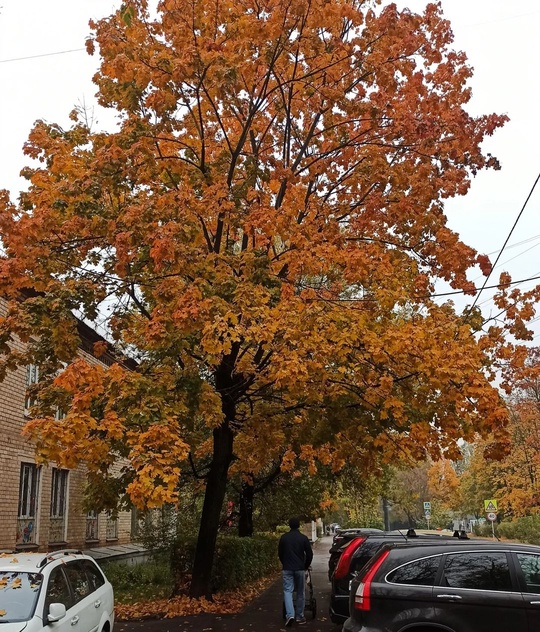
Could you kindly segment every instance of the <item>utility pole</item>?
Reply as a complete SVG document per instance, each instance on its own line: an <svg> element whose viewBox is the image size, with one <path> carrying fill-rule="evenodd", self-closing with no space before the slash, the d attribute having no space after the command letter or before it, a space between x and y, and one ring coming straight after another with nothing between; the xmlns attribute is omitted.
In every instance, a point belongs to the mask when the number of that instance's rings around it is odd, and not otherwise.
<svg viewBox="0 0 540 632"><path fill-rule="evenodd" d="M385 532L390 530L389 511L389 506L388 499L385 497L382 498L383 518L384 524L384 528Z"/></svg>

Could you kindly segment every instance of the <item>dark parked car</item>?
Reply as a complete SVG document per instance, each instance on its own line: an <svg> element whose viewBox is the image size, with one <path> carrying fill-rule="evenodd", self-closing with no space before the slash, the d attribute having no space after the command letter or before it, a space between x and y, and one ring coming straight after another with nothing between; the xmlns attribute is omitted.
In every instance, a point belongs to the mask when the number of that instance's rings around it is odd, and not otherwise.
<svg viewBox="0 0 540 632"><path fill-rule="evenodd" d="M414 544L421 542L455 541L456 537L433 534L418 534L411 529L406 532L394 531L390 532L370 533L355 536L344 545L339 552L330 576L331 586L331 592L329 612L331 620L335 623L343 623L349 615L349 605L350 583L356 571L360 570L371 558L383 544L393 543ZM332 564L332 553L328 564ZM468 539L466 535L460 538Z"/></svg>
<svg viewBox="0 0 540 632"><path fill-rule="evenodd" d="M449 542L418 544L414 546L397 544L383 545L351 583L350 607L351 615L343 625L343 632L491 632L531 632L540 630L540 546L470 540L466 542Z"/></svg>
<svg viewBox="0 0 540 632"><path fill-rule="evenodd" d="M384 531L380 529L376 528L362 527L353 527L355 528L338 529L333 537L332 547L340 545L346 538L350 539L355 536L368 533L372 534L375 533L384 533Z"/></svg>
<svg viewBox="0 0 540 632"><path fill-rule="evenodd" d="M328 565L328 575L330 582L331 580L332 574L342 553L345 548L351 541L360 536L385 533L384 531L374 528L351 528L347 529L342 529L334 535L331 548L329 549L330 555Z"/></svg>

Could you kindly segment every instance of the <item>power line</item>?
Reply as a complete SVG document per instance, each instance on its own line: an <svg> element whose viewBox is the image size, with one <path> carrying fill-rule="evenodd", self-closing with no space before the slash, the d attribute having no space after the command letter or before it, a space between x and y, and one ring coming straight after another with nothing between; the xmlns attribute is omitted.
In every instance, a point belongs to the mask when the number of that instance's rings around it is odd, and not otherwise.
<svg viewBox="0 0 540 632"><path fill-rule="evenodd" d="M494 263L484 281L484 283L476 296L474 301L469 311L472 311L476 304L483 290L486 289L487 283L493 271L496 267L499 260L504 250L510 239L512 234L518 223L533 193L540 178L540 173L539 173L518 215L502 247Z"/></svg>
<svg viewBox="0 0 540 632"><path fill-rule="evenodd" d="M7 63L40 58L71 53L79 52L87 50L84 48L77 49L73 49L54 52L22 57L0 60L0 63Z"/></svg>
<svg viewBox="0 0 540 632"><path fill-rule="evenodd" d="M540 239L540 234L534 236L507 246L506 250L509 250L536 240ZM500 250L496 250L491 252L485 253L489 256L497 254Z"/></svg>
<svg viewBox="0 0 540 632"><path fill-rule="evenodd" d="M481 289L474 288L479 292L473 304L468 310L472 310L481 291L485 289L495 289L508 287L535 280L540 280L540 275L538 275L515 281L511 281L506 283L501 283L493 285L488 286L484 284ZM465 294L465 291L461 290L457 290L444 293L439 293L433 294L427 298L433 298L453 295L460 294Z"/></svg>
<svg viewBox="0 0 540 632"><path fill-rule="evenodd" d="M540 247L540 243L537 243L523 251L499 264L497 267L500 267L505 265L529 252L533 249ZM480 275L474 279L473 278L473 282L476 282L478 279L483 278L483 275Z"/></svg>
<svg viewBox="0 0 540 632"><path fill-rule="evenodd" d="M540 280L540 273L539 275L533 276L523 279L501 283L483 287L482 289L498 289L510 287L531 281ZM412 297L419 300L458 295L459 294L465 294L470 293L470 291L460 290L447 291L449 292L434 293L429 295ZM361 298L346 298L330 299L324 298L312 299L319 301L339 303L340 302L346 303L351 302L373 302L376 300L374 299L363 297ZM474 287L474 291L479 291L479 288Z"/></svg>

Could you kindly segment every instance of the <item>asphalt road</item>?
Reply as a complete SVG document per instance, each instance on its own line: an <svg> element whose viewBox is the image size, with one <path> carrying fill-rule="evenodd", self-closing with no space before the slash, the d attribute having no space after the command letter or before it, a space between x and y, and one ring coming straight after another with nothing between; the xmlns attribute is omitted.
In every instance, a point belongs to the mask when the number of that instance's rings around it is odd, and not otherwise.
<svg viewBox="0 0 540 632"><path fill-rule="evenodd" d="M282 616L282 601L281 580L278 580L256 599L251 602L242 613L230 615L202 614L169 619L134 621L123 621L115 623L115 632L262 632L280 630L286 630ZM306 611L307 625L300 628L308 632L339 632L340 627L331 622L328 613L330 586L327 575L329 551L332 541L332 537L324 537L314 544L314 558L312 564L312 582L317 603L317 616L313 621L310 616L310 612Z"/></svg>

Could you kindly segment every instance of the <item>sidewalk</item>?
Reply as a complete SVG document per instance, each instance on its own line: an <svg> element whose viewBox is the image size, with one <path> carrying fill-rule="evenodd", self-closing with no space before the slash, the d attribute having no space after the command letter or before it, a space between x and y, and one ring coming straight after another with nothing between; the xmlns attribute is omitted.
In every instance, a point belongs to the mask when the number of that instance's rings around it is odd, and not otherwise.
<svg viewBox="0 0 540 632"><path fill-rule="evenodd" d="M123 621L115 623L115 632L260 632L286 630L282 616L282 595L281 578L257 598L250 603L243 612L231 615L201 614L170 619L150 620L133 622ZM330 621L328 613L330 586L327 575L329 551L332 539L329 535L317 540L314 546L314 556L312 564L312 581L317 602L317 616L315 620L310 620L310 613L307 612L307 625L300 627L296 626L290 629L301 629L307 632L339 632L340 628Z"/></svg>

